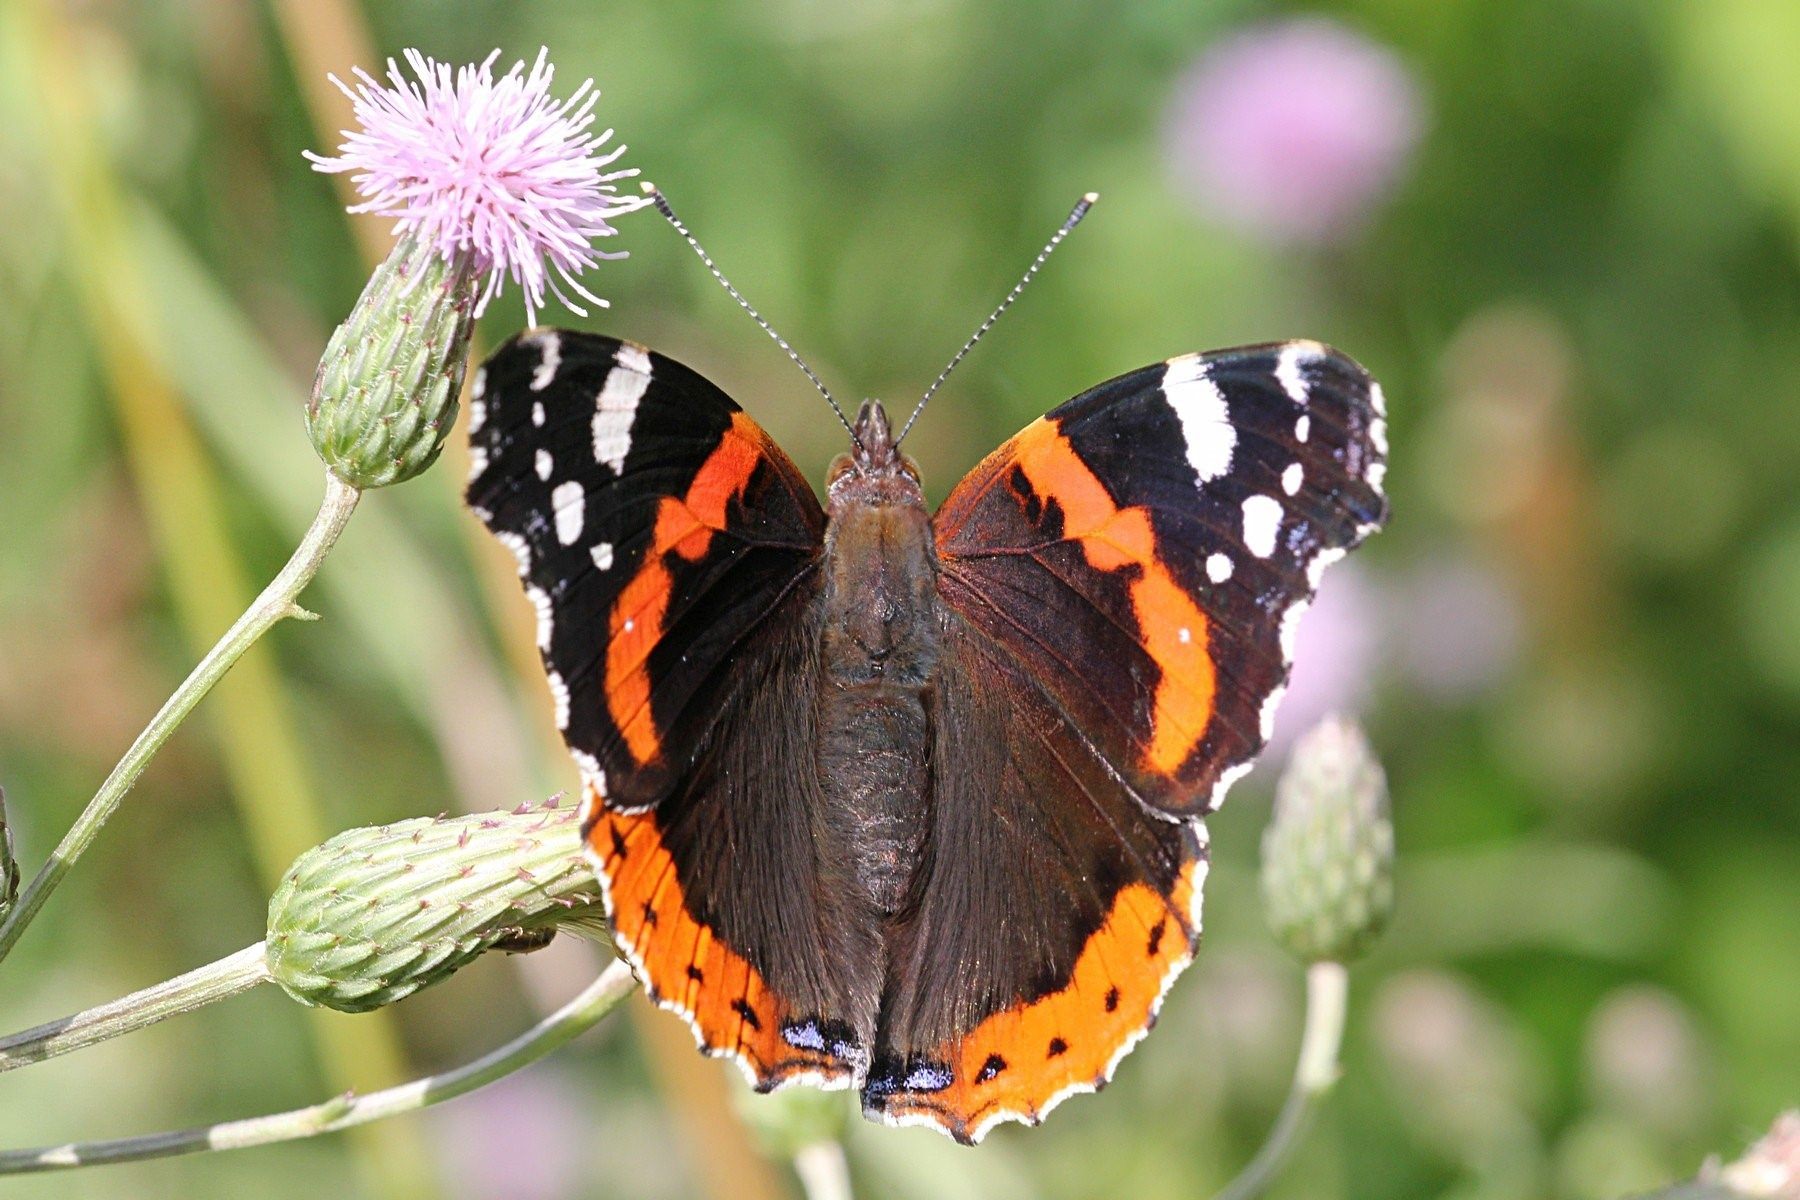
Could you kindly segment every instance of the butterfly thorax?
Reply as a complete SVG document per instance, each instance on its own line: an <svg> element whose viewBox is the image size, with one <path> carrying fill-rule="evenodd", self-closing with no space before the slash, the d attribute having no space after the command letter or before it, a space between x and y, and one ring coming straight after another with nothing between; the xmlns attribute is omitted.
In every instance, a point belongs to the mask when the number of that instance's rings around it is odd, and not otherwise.
<svg viewBox="0 0 1800 1200"><path fill-rule="evenodd" d="M868 401L858 415L855 450L834 463L829 482L820 650L823 680L818 702L820 783L849 838L857 879L877 909L890 917L902 908L928 832L929 735L926 696L936 670L938 651L935 564L930 522L915 466L894 447L886 417L878 402Z"/></svg>

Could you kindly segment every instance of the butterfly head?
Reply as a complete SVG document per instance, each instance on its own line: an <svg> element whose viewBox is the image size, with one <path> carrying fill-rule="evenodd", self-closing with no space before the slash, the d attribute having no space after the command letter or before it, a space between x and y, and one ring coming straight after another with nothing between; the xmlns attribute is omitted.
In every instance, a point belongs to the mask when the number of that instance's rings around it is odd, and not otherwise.
<svg viewBox="0 0 1800 1200"><path fill-rule="evenodd" d="M853 449L836 457L828 472L827 491L833 505L849 502L902 502L923 503L918 465L909 457L901 453L887 414L879 401L871 399L863 402L852 429Z"/></svg>

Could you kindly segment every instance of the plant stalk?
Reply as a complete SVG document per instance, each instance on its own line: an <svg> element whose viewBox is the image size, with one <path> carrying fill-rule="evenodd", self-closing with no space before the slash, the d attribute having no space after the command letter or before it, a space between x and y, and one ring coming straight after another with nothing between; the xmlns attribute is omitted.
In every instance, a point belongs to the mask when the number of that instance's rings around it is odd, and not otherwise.
<svg viewBox="0 0 1800 1200"><path fill-rule="evenodd" d="M157 752L199 702L253 644L284 618L312 618L295 600L317 573L352 515L362 492L327 472L325 494L317 515L289 561L246 611L233 624L169 698L129 748L0 924L0 959L4 959L51 894L111 816Z"/></svg>
<svg viewBox="0 0 1800 1200"><path fill-rule="evenodd" d="M1310 964L1306 978L1307 999L1301 1043L1292 1087L1265 1142L1247 1166L1214 1200L1252 1200L1264 1192L1300 1140L1319 1099L1332 1088L1339 1074L1339 1060L1347 1003L1347 970L1343 964L1326 961Z"/></svg>
<svg viewBox="0 0 1800 1200"><path fill-rule="evenodd" d="M452 1070L360 1096L350 1092L303 1109L137 1137L0 1152L0 1176L250 1147L306 1138L417 1110L463 1095L536 1062L594 1025L637 985L626 963L616 959L599 977L566 1005L518 1037L483 1056Z"/></svg>
<svg viewBox="0 0 1800 1200"><path fill-rule="evenodd" d="M240 993L270 979L261 941L232 955L120 999L0 1039L0 1073L34 1063L131 1032Z"/></svg>
<svg viewBox="0 0 1800 1200"><path fill-rule="evenodd" d="M802 1146L793 1156L792 1163L806 1200L854 1200L847 1161L841 1144L835 1140L823 1140Z"/></svg>

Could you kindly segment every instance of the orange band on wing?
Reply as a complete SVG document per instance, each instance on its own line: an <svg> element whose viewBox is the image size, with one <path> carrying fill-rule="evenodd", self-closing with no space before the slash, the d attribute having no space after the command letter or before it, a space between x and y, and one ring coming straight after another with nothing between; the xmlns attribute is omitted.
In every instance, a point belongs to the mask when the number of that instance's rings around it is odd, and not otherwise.
<svg viewBox="0 0 1800 1200"><path fill-rule="evenodd" d="M1012 442L1017 464L1040 499L1056 501L1064 516L1064 538L1078 542L1090 567L1108 572L1137 567L1129 587L1141 643L1160 673L1153 704L1151 738L1145 750L1145 766L1157 772L1174 775L1199 743L1213 712L1216 677L1208 646L1208 622L1190 594L1182 588L1159 559L1149 511L1141 507L1120 508L1053 422L1040 418Z"/></svg>
<svg viewBox="0 0 1800 1200"><path fill-rule="evenodd" d="M674 584L667 557L673 553L690 562L697 560L709 550L714 533L726 528L729 501L742 498L759 461L764 457L762 434L742 413L734 413L721 441L703 463L683 497L663 497L658 504L651 541L637 572L616 600L611 611L606 670L606 692L609 711L635 761L643 766L656 760L662 750L650 707L651 682L647 668L648 656L664 635Z"/></svg>
<svg viewBox="0 0 1800 1200"><path fill-rule="evenodd" d="M601 876L617 944L658 1004L685 1017L704 1053L735 1057L758 1087L771 1088L797 1075L827 1081L848 1081L852 1068L834 1055L789 1044L781 1029L797 1015L766 984L759 971L692 915L652 814L621 814L605 810L598 794L590 793L588 803L596 818L586 837L589 853Z"/></svg>
<svg viewBox="0 0 1800 1200"><path fill-rule="evenodd" d="M1204 864L1200 859L1186 865L1167 899L1147 884L1131 884L1119 892L1104 924L1086 942L1066 987L1030 1003L1020 1004L988 1017L959 1042L938 1051L954 1077L948 1087L933 1092L899 1090L886 1099L881 1115L890 1120L923 1119L939 1125L960 1141L977 1141L993 1123L1003 1119L1036 1120L1067 1095L1104 1086L1121 1055L1149 1028L1168 984L1191 957L1194 931L1185 924Z"/></svg>

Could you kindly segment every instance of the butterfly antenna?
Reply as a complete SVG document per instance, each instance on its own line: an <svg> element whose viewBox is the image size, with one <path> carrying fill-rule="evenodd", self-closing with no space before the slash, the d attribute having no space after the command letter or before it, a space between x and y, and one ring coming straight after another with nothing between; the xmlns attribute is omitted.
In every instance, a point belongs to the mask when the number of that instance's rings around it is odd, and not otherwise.
<svg viewBox="0 0 1800 1200"><path fill-rule="evenodd" d="M664 194L652 184L647 182L641 185L656 208L693 249L713 276L729 294L775 342L802 372L825 399L840 421L856 441L855 428L839 404L818 376L793 348L723 275L703 248L676 214Z"/></svg>
<svg viewBox="0 0 1800 1200"><path fill-rule="evenodd" d="M963 359L994 325L1000 317L1020 295L1052 253L1086 215L1099 198L1097 193L1088 192L1078 201L1063 224L1051 237L1013 288L956 353L920 399L895 440L896 447L910 430L929 401Z"/></svg>

